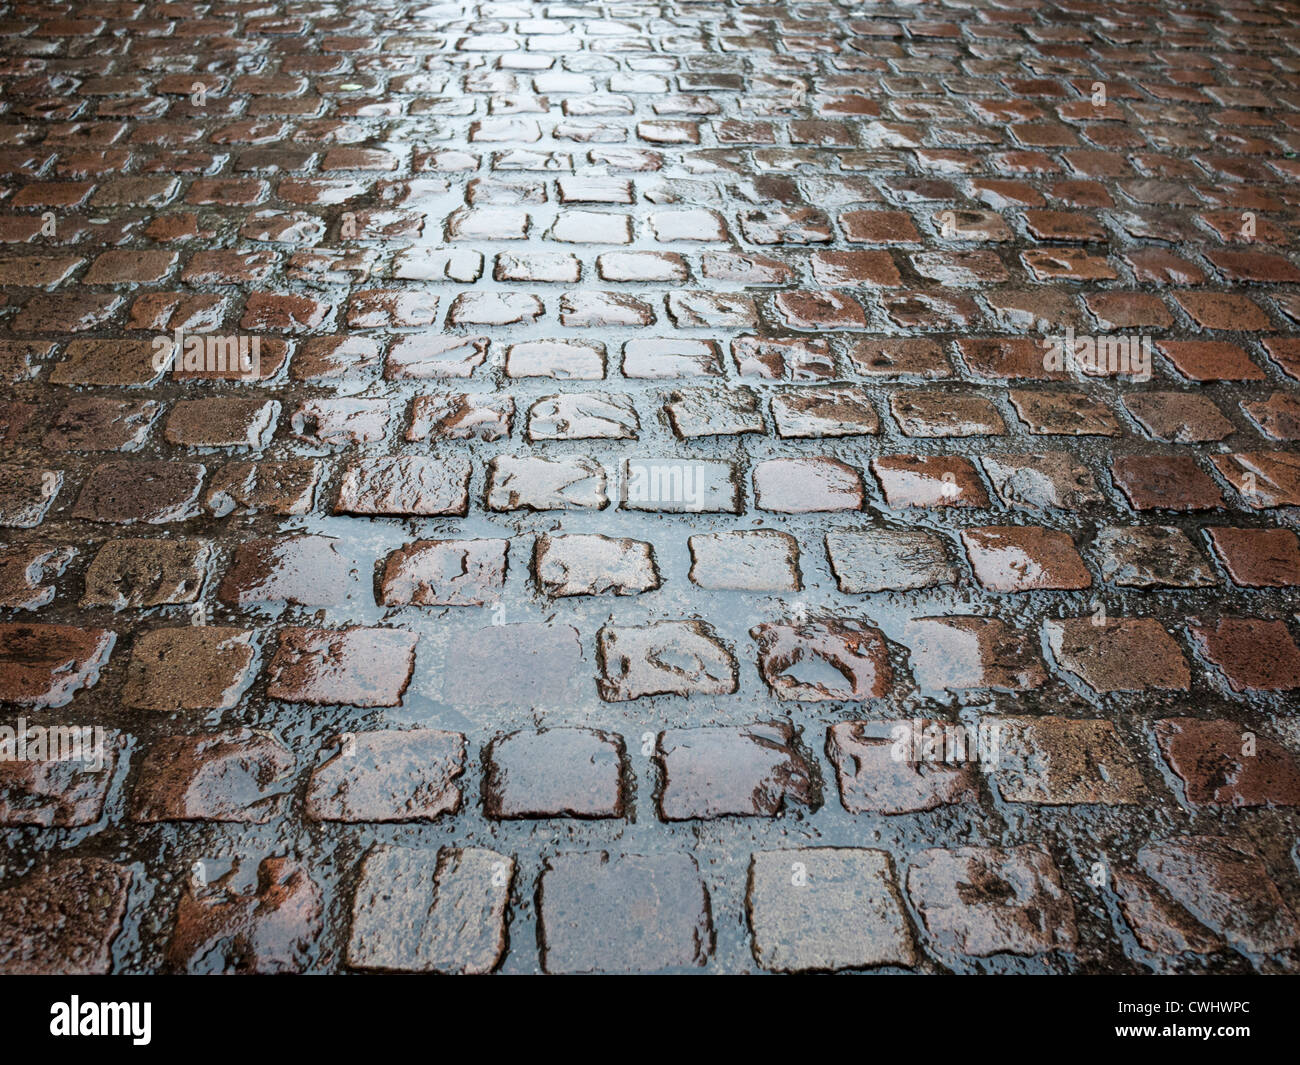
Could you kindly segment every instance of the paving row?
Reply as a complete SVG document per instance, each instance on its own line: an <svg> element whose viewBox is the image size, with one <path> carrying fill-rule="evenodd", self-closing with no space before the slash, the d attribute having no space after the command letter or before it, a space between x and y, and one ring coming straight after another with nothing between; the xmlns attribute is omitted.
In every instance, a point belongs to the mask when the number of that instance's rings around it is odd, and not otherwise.
<svg viewBox="0 0 1300 1065"><path fill-rule="evenodd" d="M250 3L0 3L0 742L0 972L421 971L1281 972L1300 966L1300 538L1300 265L1300 4L987 0L901 3ZM58 756L49 744L76 728L100 739L101 765ZM1070 336L1105 357L1054 360L1052 339Z"/></svg>

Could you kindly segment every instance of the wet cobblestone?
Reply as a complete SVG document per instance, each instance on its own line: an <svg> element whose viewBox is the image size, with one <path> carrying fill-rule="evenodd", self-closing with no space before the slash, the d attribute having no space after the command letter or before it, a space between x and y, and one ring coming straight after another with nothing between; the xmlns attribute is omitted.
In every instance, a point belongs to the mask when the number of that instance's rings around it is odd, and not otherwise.
<svg viewBox="0 0 1300 1065"><path fill-rule="evenodd" d="M1060 2L467 2L138 4L0 3L0 972L661 971L1278 972L1300 967L1300 613L1300 269L1293 248L1300 217L1300 12L1290 0L1115 9ZM98 764L59 755L72 729L99 751Z"/></svg>

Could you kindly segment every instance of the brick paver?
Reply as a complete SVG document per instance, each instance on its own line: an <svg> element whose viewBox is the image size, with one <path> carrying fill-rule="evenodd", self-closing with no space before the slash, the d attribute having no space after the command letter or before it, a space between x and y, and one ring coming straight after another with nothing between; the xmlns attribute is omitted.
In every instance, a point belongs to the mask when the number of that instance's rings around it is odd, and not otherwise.
<svg viewBox="0 0 1300 1065"><path fill-rule="evenodd" d="M1100 7L1067 3L599 2L149 5L90 1L0 7L0 972L643 971L1275 972L1300 968L1300 735L1292 710L1300 683L1300 263L1294 251L1300 164L1300 10L1294 1Z"/></svg>

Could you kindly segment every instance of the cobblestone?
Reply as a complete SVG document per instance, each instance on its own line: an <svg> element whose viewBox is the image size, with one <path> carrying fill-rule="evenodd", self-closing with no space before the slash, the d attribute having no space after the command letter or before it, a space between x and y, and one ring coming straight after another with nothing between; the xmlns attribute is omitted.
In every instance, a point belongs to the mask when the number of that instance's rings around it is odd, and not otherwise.
<svg viewBox="0 0 1300 1065"><path fill-rule="evenodd" d="M809 848L755 853L750 870L747 904L754 936L754 957L763 968L780 972L831 971L889 965L912 967L918 959L887 851L840 848Z"/></svg>
<svg viewBox="0 0 1300 1065"><path fill-rule="evenodd" d="M548 973L565 973L637 971L648 972L696 967L704 964L714 945L708 894L693 859L683 853L645 856L601 853L561 854L549 859L540 879L539 900L543 966Z"/></svg>
<svg viewBox="0 0 1300 1065"><path fill-rule="evenodd" d="M1190 635L1200 653L1221 672L1233 692L1256 690L1289 690L1300 687L1300 650L1283 621L1254 618L1221 618L1212 624L1197 624L1188 627Z"/></svg>
<svg viewBox="0 0 1300 1065"><path fill-rule="evenodd" d="M71 701L77 691L95 685L115 643L116 633L101 629L86 629L64 625L30 624L4 624L0 629L0 698L14 705L41 708L62 706Z"/></svg>
<svg viewBox="0 0 1300 1065"><path fill-rule="evenodd" d="M178 903L176 923L167 951L167 963L173 971L198 974L243 973L292 973L306 970L310 951L322 927L322 900L320 890L298 863L282 858L266 858L258 865L254 889L242 892L235 884L237 869L199 892L192 884Z"/></svg>
<svg viewBox="0 0 1300 1065"><path fill-rule="evenodd" d="M736 690L737 684L736 660L728 649L716 638L708 627L698 622L665 621L641 628L603 628L599 634L599 650L603 674L599 684L601 698L612 701L625 701L653 695L725 694Z"/></svg>
<svg viewBox="0 0 1300 1065"><path fill-rule="evenodd" d="M1046 683L1047 675L1033 637L996 618L949 616L916 619L908 624L905 637L912 652L912 670L919 684L928 689L961 691L976 689L1022 690L1038 688Z"/></svg>
<svg viewBox="0 0 1300 1065"><path fill-rule="evenodd" d="M117 767L123 741L119 733L105 735L101 764L62 757L51 757L47 746L44 758L25 760L6 760L0 763L0 825L9 826L29 825L43 828L90 826L100 820Z"/></svg>
<svg viewBox="0 0 1300 1065"><path fill-rule="evenodd" d="M462 734L430 729L349 733L338 738L328 759L311 773L306 802L307 816L318 821L377 822L431 820L460 809L461 791L456 782L464 771L465 739Z"/></svg>
<svg viewBox="0 0 1300 1065"><path fill-rule="evenodd" d="M281 630L277 651L268 666L267 694L270 698L314 705L342 704L364 707L399 705L414 669L416 635L393 629L353 627L339 631L299 628Z"/></svg>
<svg viewBox="0 0 1300 1065"><path fill-rule="evenodd" d="M1109 720L1060 720L1007 717L983 722L998 729L998 762L989 773L1002 798L1007 802L1063 804L1086 803L1129 804L1141 801L1144 787L1133 754L1125 747Z"/></svg>
<svg viewBox="0 0 1300 1065"><path fill-rule="evenodd" d="M159 711L206 709L222 710L234 707L253 678L255 654L251 631L215 626L192 626L183 628L153 630L137 636L121 695L124 705L136 709Z"/></svg>
<svg viewBox="0 0 1300 1065"><path fill-rule="evenodd" d="M651 545L642 541L612 538L596 535L571 534L564 536L542 536L535 544L534 569L538 583L547 594L555 597L604 594L629 595L656 589L660 583Z"/></svg>
<svg viewBox="0 0 1300 1065"><path fill-rule="evenodd" d="M0 554L0 606L10 610L36 610L52 601L56 593L53 581L62 574L75 556L75 549L38 544L7 547Z"/></svg>
<svg viewBox="0 0 1300 1065"><path fill-rule="evenodd" d="M1120 586L1145 588L1160 587L1203 587L1218 583L1216 577L1200 553L1182 530L1167 526L1138 526L1130 527L1108 526L1099 530L1094 545L1100 556L1100 570L1103 580Z"/></svg>
<svg viewBox="0 0 1300 1065"><path fill-rule="evenodd" d="M1150 618L1101 620L1091 617L1049 620L1044 623L1048 644L1059 665L1098 693L1160 689L1186 691L1190 686L1190 671L1178 644L1159 623Z"/></svg>
<svg viewBox="0 0 1300 1065"><path fill-rule="evenodd" d="M625 812L625 753L622 738L592 729L563 728L509 734L495 739L484 753L488 768L484 788L484 805L487 816L504 819L566 817L597 818L621 818Z"/></svg>
<svg viewBox="0 0 1300 1065"><path fill-rule="evenodd" d="M1234 582L1247 587L1286 587L1300 584L1300 540L1295 533L1285 529L1265 529L1216 527L1206 529L1210 544Z"/></svg>
<svg viewBox="0 0 1300 1065"><path fill-rule="evenodd" d="M1209 721L1192 718L1164 718L1155 722L1155 735L1162 754L1174 773L1183 781L1186 801L1194 805L1258 806L1300 804L1300 771L1291 755L1272 739L1246 731L1227 720Z"/></svg>
<svg viewBox="0 0 1300 1065"><path fill-rule="evenodd" d="M1074 907L1051 857L1041 850L1029 846L1006 849L969 847L923 851L907 873L907 890L938 950L984 957L999 953L1030 955L1056 950L1073 950L1077 939Z"/></svg>
<svg viewBox="0 0 1300 1065"><path fill-rule="evenodd" d="M199 820L267 823L278 813L294 760L290 751L273 737L242 728L231 732L168 736L155 743L141 760L138 782L133 795L132 816L138 822Z"/></svg>
<svg viewBox="0 0 1300 1065"><path fill-rule="evenodd" d="M198 501L206 467L200 464L157 461L123 461L102 464L95 469L86 481L76 503L75 516L94 522L121 524L145 523L162 524L184 521L198 515Z"/></svg>
<svg viewBox="0 0 1300 1065"><path fill-rule="evenodd" d="M355 896L346 960L352 968L406 972L484 973L496 968L506 948L505 911L515 867L511 858L484 848L442 848L435 852L403 847L377 846L365 858Z"/></svg>
<svg viewBox="0 0 1300 1065"><path fill-rule="evenodd" d="M98 858L67 858L37 870L0 891L0 972L11 974L45 975L64 974L90 975L110 972L112 945L121 928L126 909L131 873L120 865Z"/></svg>
<svg viewBox="0 0 1300 1065"><path fill-rule="evenodd" d="M926 811L950 804L976 801L976 776L969 765L895 757L899 737L898 726L883 721L850 721L836 723L828 729L827 754L837 773L841 800L846 811L856 814L875 812L892 815ZM904 734L910 726L903 725Z"/></svg>
<svg viewBox="0 0 1300 1065"><path fill-rule="evenodd" d="M856 620L828 619L804 624L767 624L752 630L751 634L758 643L759 669L764 680L775 695L781 700L863 700L887 695L892 682L892 672L883 635L875 628Z"/></svg>
<svg viewBox="0 0 1300 1065"><path fill-rule="evenodd" d="M825 542L831 566L841 592L853 594L894 590L902 591L954 583L958 572L951 562L943 540L936 534L928 531L881 528L877 529L845 529L826 533Z"/></svg>
<svg viewBox="0 0 1300 1065"><path fill-rule="evenodd" d="M689 578L703 589L761 592L797 591L801 588L798 564L798 541L789 534L772 530L738 530L726 532L694 535L688 541L692 562Z"/></svg>
<svg viewBox="0 0 1300 1065"><path fill-rule="evenodd" d="M792 729L782 724L762 724L743 728L708 728L669 730L659 735L657 753L662 782L658 802L660 815L666 820L710 819L723 816L775 816L792 804L816 805L817 797L805 760L795 747Z"/></svg>
<svg viewBox="0 0 1300 1065"><path fill-rule="evenodd" d="M381 578L379 601L385 606L481 606L500 592L505 580L509 541L502 539L415 541L388 555Z"/></svg>
<svg viewBox="0 0 1300 1065"><path fill-rule="evenodd" d="M1036 526L973 527L962 531L961 536L977 580L989 591L1014 592L1048 588L1068 590L1090 587L1092 579L1069 534Z"/></svg>
<svg viewBox="0 0 1300 1065"><path fill-rule="evenodd" d="M1054 2L981 5L392 3L380 5L6 5L0 19L0 753L24 736L31 758L0 756L0 969L79 972L624 971L1288 972L1300 957L1300 737L1291 708L1300 685L1300 304L1295 212L1300 128L1294 1L1103 9ZM54 756L81 729L102 737L102 769Z"/></svg>
<svg viewBox="0 0 1300 1065"><path fill-rule="evenodd" d="M1300 926L1251 844L1218 837L1188 836L1151 843L1139 852L1138 863L1142 871L1205 926L1239 948L1255 953L1269 953L1294 946L1300 939Z"/></svg>
<svg viewBox="0 0 1300 1065"><path fill-rule="evenodd" d="M282 539L253 540L240 544L217 590L217 597L220 601L238 606L255 603L278 602L320 606L332 605L348 598L357 572L339 551L336 539L320 536L295 536Z"/></svg>

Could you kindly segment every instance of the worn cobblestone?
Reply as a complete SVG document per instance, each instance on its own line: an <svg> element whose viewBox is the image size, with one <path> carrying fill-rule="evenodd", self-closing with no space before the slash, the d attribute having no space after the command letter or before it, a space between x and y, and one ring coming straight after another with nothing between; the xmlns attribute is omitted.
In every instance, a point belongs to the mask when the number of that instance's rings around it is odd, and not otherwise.
<svg viewBox="0 0 1300 1065"><path fill-rule="evenodd" d="M1004 3L667 3L71 4L0 4L0 845L0 972L638 971L1285 972L1300 968L1300 734L1291 711L1300 682L1300 261L1297 257L1300 31L1295 0L1103 8L1051 0ZM57 753L80 730L104 746L98 771Z"/></svg>

